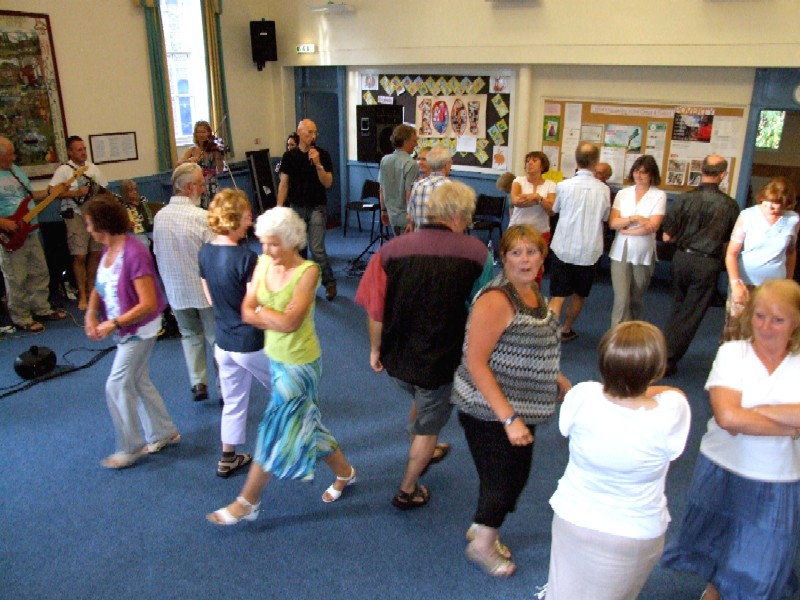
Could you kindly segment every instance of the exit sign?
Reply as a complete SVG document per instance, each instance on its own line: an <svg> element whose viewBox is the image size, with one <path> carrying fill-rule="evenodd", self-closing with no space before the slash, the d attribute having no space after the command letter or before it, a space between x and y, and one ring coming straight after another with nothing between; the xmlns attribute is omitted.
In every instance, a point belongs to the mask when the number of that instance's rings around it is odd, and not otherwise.
<svg viewBox="0 0 800 600"><path fill-rule="evenodd" d="M316 48L315 44L304 44L296 46L296 52L299 54L305 54L314 53Z"/></svg>

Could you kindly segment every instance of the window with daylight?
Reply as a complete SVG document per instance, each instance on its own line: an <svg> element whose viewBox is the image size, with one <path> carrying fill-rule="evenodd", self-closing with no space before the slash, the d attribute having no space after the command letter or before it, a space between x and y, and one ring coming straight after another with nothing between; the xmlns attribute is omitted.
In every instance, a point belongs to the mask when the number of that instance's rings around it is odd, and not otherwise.
<svg viewBox="0 0 800 600"><path fill-rule="evenodd" d="M206 51L203 30L203 18L200 0L161 0L161 12L164 42L166 53L168 76L176 146L187 146L193 143L192 135L194 123L199 120L210 121L208 73L206 67Z"/></svg>
<svg viewBox="0 0 800 600"><path fill-rule="evenodd" d="M761 110L760 115L755 145L758 149L779 149L782 135L786 111L766 110Z"/></svg>

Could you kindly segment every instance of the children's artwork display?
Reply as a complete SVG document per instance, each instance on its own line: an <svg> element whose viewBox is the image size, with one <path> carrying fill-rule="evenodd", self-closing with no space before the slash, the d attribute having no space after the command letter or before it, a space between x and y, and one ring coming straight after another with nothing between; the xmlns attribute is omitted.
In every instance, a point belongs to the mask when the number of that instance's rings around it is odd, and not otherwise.
<svg viewBox="0 0 800 600"><path fill-rule="evenodd" d="M446 145L453 152L453 164L495 170L505 170L510 159L508 155L512 78L507 75L490 75L471 76L416 74L378 74L377 89L366 87L362 76L361 97L364 104L374 103L375 92L384 101L403 106L406 122L416 127L420 146Z"/></svg>

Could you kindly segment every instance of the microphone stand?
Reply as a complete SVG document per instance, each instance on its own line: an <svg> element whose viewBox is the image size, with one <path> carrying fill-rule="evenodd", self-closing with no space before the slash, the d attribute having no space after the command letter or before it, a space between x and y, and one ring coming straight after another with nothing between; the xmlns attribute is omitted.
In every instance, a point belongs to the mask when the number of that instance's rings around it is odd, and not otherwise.
<svg viewBox="0 0 800 600"><path fill-rule="evenodd" d="M235 190L239 191L239 188L236 182L226 157L228 152L228 146L223 143L221 152L223 160L224 170L228 172L232 182ZM224 128L226 124L227 118L227 114L225 114L222 119L219 125L220 128ZM222 139L224 139L222 135L218 136Z"/></svg>

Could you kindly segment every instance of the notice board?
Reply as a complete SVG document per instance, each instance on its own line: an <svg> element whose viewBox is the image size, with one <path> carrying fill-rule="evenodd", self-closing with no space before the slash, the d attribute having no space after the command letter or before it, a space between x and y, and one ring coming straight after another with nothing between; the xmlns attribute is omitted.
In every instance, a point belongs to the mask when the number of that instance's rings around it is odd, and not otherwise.
<svg viewBox="0 0 800 600"><path fill-rule="evenodd" d="M416 126L419 140L418 147L430 147L434 145L445 145L453 153L453 164L483 169L506 170L510 160L508 139L511 122L511 89L513 82L511 76L487 73L483 75L419 74L385 73L385 74L361 74L361 102L366 105L391 104L404 106L404 122Z"/></svg>
<svg viewBox="0 0 800 600"><path fill-rule="evenodd" d="M660 169L662 183L659 187L668 191L685 191L700 183L700 169L703 158L709 154L720 154L728 160L728 175L720 187L727 191L741 157L740 152L745 129L745 107L719 107L703 105L645 104L545 99L543 115L543 150L551 160L551 171L559 172L565 177L570 177L575 171L574 151L580 142L592 142L601 147L601 161L611 164L613 173L610 182L620 185L632 184L627 178L632 163L639 155L648 154L654 157Z"/></svg>

